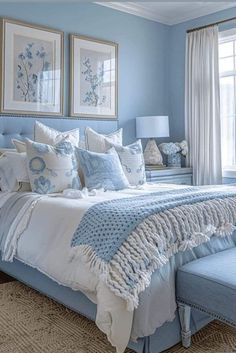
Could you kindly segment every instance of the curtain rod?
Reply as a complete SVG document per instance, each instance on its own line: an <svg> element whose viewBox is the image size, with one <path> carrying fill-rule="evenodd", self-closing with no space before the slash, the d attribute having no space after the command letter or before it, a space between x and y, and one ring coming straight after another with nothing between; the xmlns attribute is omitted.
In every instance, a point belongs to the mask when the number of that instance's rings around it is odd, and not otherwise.
<svg viewBox="0 0 236 353"><path fill-rule="evenodd" d="M221 24L227 22L231 21L236 20L236 17L234 17L227 19L223 20L213 23L199 27L187 30L187 33L189 33L199 30L212 26Z"/></svg>

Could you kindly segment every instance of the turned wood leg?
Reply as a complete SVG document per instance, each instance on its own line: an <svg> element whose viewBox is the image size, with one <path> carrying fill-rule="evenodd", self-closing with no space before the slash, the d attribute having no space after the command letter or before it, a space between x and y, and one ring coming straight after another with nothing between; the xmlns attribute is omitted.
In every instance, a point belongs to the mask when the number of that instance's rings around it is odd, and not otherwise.
<svg viewBox="0 0 236 353"><path fill-rule="evenodd" d="M191 310L190 306L180 303L178 303L178 308L181 326L181 331L182 343L183 347L188 348L190 347L191 343L191 335L190 324Z"/></svg>

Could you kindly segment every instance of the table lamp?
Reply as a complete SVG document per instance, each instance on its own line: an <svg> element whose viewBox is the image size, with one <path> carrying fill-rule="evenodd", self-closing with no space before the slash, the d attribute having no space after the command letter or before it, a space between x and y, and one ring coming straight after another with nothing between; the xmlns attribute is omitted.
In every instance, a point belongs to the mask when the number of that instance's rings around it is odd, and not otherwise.
<svg viewBox="0 0 236 353"><path fill-rule="evenodd" d="M169 137L169 120L168 116L145 116L141 117L136 117L136 134L137 138L147 138L149 139L146 146L144 153L144 159L146 165L163 165L163 161L162 156L158 148L156 143L155 138L162 137Z"/></svg>

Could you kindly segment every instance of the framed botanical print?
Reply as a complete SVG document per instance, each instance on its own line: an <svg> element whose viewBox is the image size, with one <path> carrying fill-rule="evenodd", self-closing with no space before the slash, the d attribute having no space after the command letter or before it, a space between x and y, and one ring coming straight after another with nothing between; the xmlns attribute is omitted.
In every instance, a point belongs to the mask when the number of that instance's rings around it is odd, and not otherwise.
<svg viewBox="0 0 236 353"><path fill-rule="evenodd" d="M1 85L1 92L0 107L1 113L19 114L28 115L63 115L63 77L64 73L63 52L64 54L63 44L64 40L62 32L55 30L9 19L1 19L1 68L0 73Z"/></svg>
<svg viewBox="0 0 236 353"><path fill-rule="evenodd" d="M71 35L71 108L70 110L71 116L90 118L103 118L116 119L117 115L117 59L118 45L112 42L102 41L96 39L75 35Z"/></svg>

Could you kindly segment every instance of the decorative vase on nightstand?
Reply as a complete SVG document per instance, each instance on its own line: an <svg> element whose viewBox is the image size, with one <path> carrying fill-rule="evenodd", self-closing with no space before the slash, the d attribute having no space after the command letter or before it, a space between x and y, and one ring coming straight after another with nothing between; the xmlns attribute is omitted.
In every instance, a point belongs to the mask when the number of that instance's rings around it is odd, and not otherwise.
<svg viewBox="0 0 236 353"><path fill-rule="evenodd" d="M167 156L168 166L168 167L175 168L181 168L181 154L179 153L173 153L175 154L170 154Z"/></svg>
<svg viewBox="0 0 236 353"><path fill-rule="evenodd" d="M186 156L188 152L188 145L186 140L181 141L183 142L177 143L179 142L173 143L174 142L167 143L163 143L159 145L159 148L163 154L164 153L167 157L168 165L168 167L175 168L181 168L181 155L185 157L187 157Z"/></svg>

